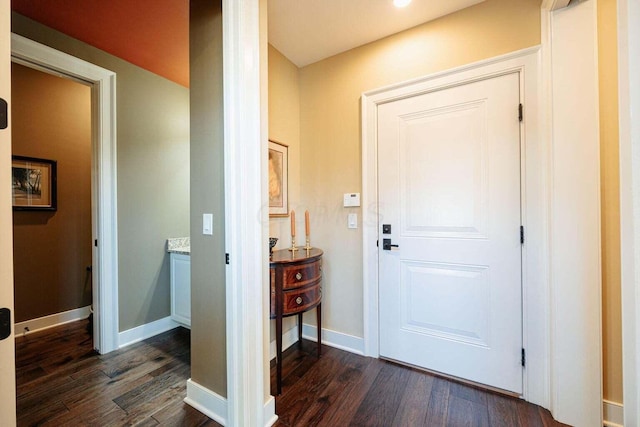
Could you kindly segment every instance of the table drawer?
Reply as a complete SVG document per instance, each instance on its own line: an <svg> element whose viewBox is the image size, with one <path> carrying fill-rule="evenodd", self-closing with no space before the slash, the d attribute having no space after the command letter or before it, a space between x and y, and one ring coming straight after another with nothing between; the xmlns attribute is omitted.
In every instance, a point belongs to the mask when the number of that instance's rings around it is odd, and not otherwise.
<svg viewBox="0 0 640 427"><path fill-rule="evenodd" d="M307 288L283 292L283 315L288 315L306 311L310 307L320 302L321 298L321 284L317 282L317 284Z"/></svg>
<svg viewBox="0 0 640 427"><path fill-rule="evenodd" d="M292 289L305 286L321 277L321 260L318 260L311 263L301 265L297 265L284 268L283 275L283 290Z"/></svg>

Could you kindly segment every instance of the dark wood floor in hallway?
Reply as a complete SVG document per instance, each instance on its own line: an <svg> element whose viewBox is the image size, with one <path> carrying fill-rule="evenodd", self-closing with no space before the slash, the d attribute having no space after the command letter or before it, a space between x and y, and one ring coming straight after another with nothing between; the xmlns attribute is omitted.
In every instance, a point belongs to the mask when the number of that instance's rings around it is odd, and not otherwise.
<svg viewBox="0 0 640 427"><path fill-rule="evenodd" d="M283 393L276 400L276 411L279 416L276 426L413 426L456 427L461 426L548 427L565 425L555 421L547 410L519 399L510 397L476 388L423 372L378 359L367 358L323 345L321 358L317 360L315 343L304 341L301 349L297 344L288 349L283 358ZM275 390L274 363L272 361L271 378L272 394Z"/></svg>
<svg viewBox="0 0 640 427"><path fill-rule="evenodd" d="M187 329L179 328L106 355L94 354L84 320L16 339L18 425L77 426L81 425L104 426L138 425L189 426L215 426L219 425L183 402L186 392L186 381L190 376L190 334ZM280 417L275 426L539 426L557 426L548 411L520 400L481 390L387 362L363 357L325 346L320 360L315 356L315 343L304 341L302 348L296 345L285 352L283 362L283 394L276 399L276 410ZM272 368L272 389L275 384Z"/></svg>
<svg viewBox="0 0 640 427"><path fill-rule="evenodd" d="M17 413L19 426L122 426L126 425L209 426L220 425L183 402L186 392L186 381L190 376L190 333L188 329L179 328L105 355L98 355L92 349L92 342L86 327L88 321L81 321L16 338Z"/></svg>

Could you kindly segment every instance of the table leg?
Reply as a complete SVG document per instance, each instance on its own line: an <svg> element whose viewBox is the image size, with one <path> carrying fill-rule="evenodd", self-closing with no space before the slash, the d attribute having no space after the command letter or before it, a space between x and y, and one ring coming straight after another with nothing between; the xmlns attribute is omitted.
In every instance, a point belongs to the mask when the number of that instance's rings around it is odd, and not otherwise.
<svg viewBox="0 0 640 427"><path fill-rule="evenodd" d="M322 331L321 314L321 303L319 303L316 310L317 320L317 352L319 358L321 354L321 335Z"/></svg>
<svg viewBox="0 0 640 427"><path fill-rule="evenodd" d="M276 395L281 395L281 386L282 364L282 316L276 316L276 379Z"/></svg>
<svg viewBox="0 0 640 427"><path fill-rule="evenodd" d="M302 312L298 314L298 344L301 349L302 347L302 339L303 319L303 314Z"/></svg>

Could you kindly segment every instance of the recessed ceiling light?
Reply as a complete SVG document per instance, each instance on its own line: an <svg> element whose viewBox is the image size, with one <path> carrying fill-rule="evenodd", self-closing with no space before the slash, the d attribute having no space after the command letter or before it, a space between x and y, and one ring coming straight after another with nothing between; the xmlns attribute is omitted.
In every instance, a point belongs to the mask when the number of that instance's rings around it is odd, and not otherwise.
<svg viewBox="0 0 640 427"><path fill-rule="evenodd" d="M405 7L411 3L411 0L394 0L393 3L395 7L401 8Z"/></svg>

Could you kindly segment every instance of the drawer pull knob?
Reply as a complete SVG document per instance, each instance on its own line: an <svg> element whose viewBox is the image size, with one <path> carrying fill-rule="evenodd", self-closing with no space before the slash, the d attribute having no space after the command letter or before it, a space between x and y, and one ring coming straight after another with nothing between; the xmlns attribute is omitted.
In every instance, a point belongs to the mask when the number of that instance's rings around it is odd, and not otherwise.
<svg viewBox="0 0 640 427"><path fill-rule="evenodd" d="M295 277L296 277L296 278L298 281L302 279L302 273L298 272Z"/></svg>
<svg viewBox="0 0 640 427"><path fill-rule="evenodd" d="M297 299L295 300L298 305L301 305L303 301L302 297L298 296L300 297L295 298Z"/></svg>

